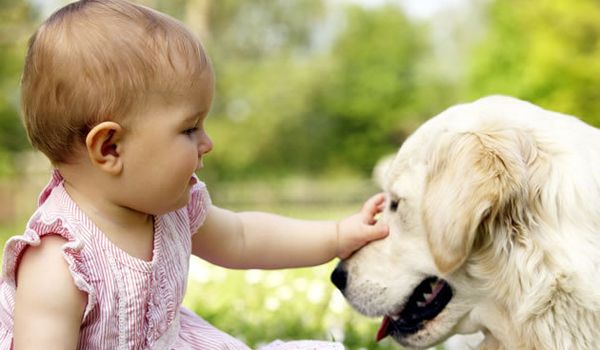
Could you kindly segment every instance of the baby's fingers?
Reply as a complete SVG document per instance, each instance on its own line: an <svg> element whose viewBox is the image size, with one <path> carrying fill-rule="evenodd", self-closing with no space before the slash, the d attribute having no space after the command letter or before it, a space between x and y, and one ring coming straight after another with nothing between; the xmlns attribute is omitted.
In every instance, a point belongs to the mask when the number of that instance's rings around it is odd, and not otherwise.
<svg viewBox="0 0 600 350"><path fill-rule="evenodd" d="M383 210L385 201L385 193L382 192L375 195L368 199L363 206L361 211L365 219L365 223L372 225L377 221L374 220L375 216Z"/></svg>
<svg viewBox="0 0 600 350"><path fill-rule="evenodd" d="M368 242L384 238L389 235L389 229L387 225L380 223L378 223L374 225L370 225L365 228L365 234L366 232L365 238L366 238Z"/></svg>
<svg viewBox="0 0 600 350"><path fill-rule="evenodd" d="M342 248L338 250L337 256L341 259L345 259L349 256L354 252L367 244L372 241L378 240L384 238L389 234L389 230L387 225L381 224L374 225L361 225L359 229L354 233L360 236L354 236L354 239L347 242L345 246L339 247Z"/></svg>

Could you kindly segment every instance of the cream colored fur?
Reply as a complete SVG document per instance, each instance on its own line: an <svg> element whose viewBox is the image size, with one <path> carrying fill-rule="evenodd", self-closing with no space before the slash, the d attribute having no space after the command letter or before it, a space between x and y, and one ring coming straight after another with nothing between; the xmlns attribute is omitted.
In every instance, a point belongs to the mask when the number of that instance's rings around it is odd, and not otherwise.
<svg viewBox="0 0 600 350"><path fill-rule="evenodd" d="M427 276L435 275L448 281L455 295L442 312L419 332L396 340L408 348L425 348L442 341L454 334L481 331L486 335L479 349L600 349L600 196L600 131L572 117L552 112L510 97L493 96L450 108L421 126L401 147L385 176L384 188L392 200L398 201L398 210L386 209L381 219L390 226L391 234L386 239L371 243L343 263L349 274L344 295L359 312L376 317L397 314L415 286Z"/></svg>

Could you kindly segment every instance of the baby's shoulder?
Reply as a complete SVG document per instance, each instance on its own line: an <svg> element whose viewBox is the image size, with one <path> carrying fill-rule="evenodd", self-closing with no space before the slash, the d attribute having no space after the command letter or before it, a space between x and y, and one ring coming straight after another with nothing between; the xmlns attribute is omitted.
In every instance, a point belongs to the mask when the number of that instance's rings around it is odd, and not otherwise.
<svg viewBox="0 0 600 350"><path fill-rule="evenodd" d="M64 261L63 249L66 239L56 235L49 235L42 238L38 244L30 246L25 249L19 262L16 276L18 287L18 299L23 304L20 308L22 314L32 317L55 321L64 320L71 316L75 323L82 318L87 301L86 294L78 288L69 265Z"/></svg>
<svg viewBox="0 0 600 350"><path fill-rule="evenodd" d="M24 250L20 259L17 276L19 285L25 285L33 287L32 290L42 291L52 294L48 288L58 285L66 286L61 282L65 282L74 286L68 267L64 260L63 252L64 244L68 241L64 238L56 235L49 235L41 238L38 244L29 246ZM54 280L56 284L47 283ZM61 290L56 292L61 295ZM46 288L34 288L44 286Z"/></svg>

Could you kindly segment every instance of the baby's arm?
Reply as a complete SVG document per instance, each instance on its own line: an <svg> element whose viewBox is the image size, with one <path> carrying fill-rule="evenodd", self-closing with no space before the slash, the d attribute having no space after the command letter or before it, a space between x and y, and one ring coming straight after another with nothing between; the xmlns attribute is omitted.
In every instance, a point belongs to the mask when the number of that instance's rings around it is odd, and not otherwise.
<svg viewBox="0 0 600 350"><path fill-rule="evenodd" d="M62 238L57 236L49 236L42 239L42 243L36 247L32 246L26 249L21 259L18 271L14 319L13 345L15 350L32 349L75 349L78 342L80 325L86 302L86 295L77 288L71 276L66 262L62 254L62 247L66 241Z"/></svg>
<svg viewBox="0 0 600 350"><path fill-rule="evenodd" d="M218 265L231 268L252 268L271 269L312 266L324 263L336 257L345 258L358 248L372 240L379 239L387 235L387 228L382 225L375 225L375 215L382 210L383 195L377 195L367 201L360 212L338 222L332 221L315 221L299 220L261 212L247 212L237 213L213 206L209 209L207 217L197 234L193 236L193 254Z"/></svg>

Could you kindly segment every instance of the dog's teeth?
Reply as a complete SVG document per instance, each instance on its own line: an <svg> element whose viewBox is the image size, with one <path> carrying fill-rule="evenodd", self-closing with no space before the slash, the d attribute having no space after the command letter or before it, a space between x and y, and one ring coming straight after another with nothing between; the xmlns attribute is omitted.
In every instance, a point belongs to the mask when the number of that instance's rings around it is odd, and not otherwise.
<svg viewBox="0 0 600 350"><path fill-rule="evenodd" d="M426 302L418 302L416 303L418 307L424 307L426 304Z"/></svg>
<svg viewBox="0 0 600 350"><path fill-rule="evenodd" d="M390 316L390 317L392 320L397 321L400 317L396 315L394 316Z"/></svg>
<svg viewBox="0 0 600 350"><path fill-rule="evenodd" d="M431 295L431 293L423 293L423 297L425 300L426 301L430 299Z"/></svg>

